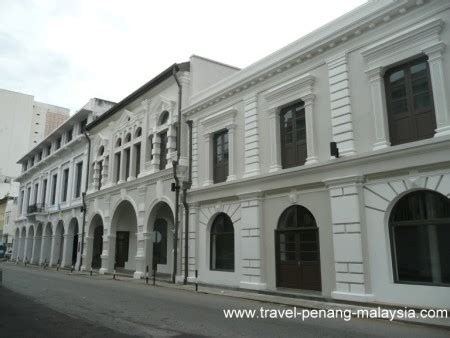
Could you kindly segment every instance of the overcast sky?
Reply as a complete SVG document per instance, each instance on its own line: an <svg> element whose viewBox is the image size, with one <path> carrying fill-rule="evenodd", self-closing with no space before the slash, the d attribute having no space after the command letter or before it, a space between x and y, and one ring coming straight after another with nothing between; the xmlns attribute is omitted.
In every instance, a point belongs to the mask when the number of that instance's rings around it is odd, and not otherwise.
<svg viewBox="0 0 450 338"><path fill-rule="evenodd" d="M35 100L70 108L72 113L77 110L93 96L117 102L175 62L185 62L193 53L242 68L258 60L365 2L361 0L303 0L273 0L269 1L231 0L224 1L204 0L160 0L156 1L116 0L0 0L0 88L27 93L35 96Z"/></svg>

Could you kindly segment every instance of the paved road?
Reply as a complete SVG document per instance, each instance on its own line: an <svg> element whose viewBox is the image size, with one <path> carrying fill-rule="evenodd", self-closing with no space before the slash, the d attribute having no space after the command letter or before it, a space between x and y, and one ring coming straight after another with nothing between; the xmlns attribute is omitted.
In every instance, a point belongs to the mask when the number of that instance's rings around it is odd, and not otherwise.
<svg viewBox="0 0 450 338"><path fill-rule="evenodd" d="M19 266L3 263L3 287L1 291L0 336L32 337L37 336L47 337L76 336L90 337L149 336L182 336L186 337L215 336L242 337L368 337L450 337L450 331L404 323L392 323L387 321L354 319L350 321L324 319L310 320L303 322L297 319L241 319L225 320L222 309L257 309L261 307L273 309L284 309L281 306L215 295L204 294L169 288L146 286L142 282L116 281L102 277L93 277L78 275L70 275L66 272L44 271L36 268Z"/></svg>

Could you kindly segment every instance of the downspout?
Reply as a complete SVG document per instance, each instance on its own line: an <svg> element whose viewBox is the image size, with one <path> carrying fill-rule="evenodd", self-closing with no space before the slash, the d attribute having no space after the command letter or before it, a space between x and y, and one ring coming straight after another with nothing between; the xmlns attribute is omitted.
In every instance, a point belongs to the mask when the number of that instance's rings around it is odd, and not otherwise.
<svg viewBox="0 0 450 338"><path fill-rule="evenodd" d="M189 166L188 181L183 181L183 203L185 214L185 259L184 263L185 265L184 284L187 284L188 279L189 265L189 210L189 206L187 202L187 190L191 188L192 182L192 124L193 124L192 120L186 121L189 129Z"/></svg>
<svg viewBox="0 0 450 338"><path fill-rule="evenodd" d="M177 155L177 159L172 162L174 181L175 179L175 213L173 243L173 251L174 249L173 260L172 282L174 285L177 271L178 243L179 214L180 187L179 180L177 173L177 168L179 163L180 155L180 147L181 125L182 87L176 73L179 70L178 65L174 65L173 70L173 76L177 84L178 88L178 124L176 142Z"/></svg>
<svg viewBox="0 0 450 338"><path fill-rule="evenodd" d="M80 263L78 269L80 272L81 270L83 255L84 245L85 231L86 215L87 211L85 197L86 199L86 193L88 189L89 174L90 166L91 143L91 140L86 130L83 133L86 138L88 143L87 164L86 174L85 185L85 190L82 194L82 202L83 214L82 231L82 235L80 253Z"/></svg>

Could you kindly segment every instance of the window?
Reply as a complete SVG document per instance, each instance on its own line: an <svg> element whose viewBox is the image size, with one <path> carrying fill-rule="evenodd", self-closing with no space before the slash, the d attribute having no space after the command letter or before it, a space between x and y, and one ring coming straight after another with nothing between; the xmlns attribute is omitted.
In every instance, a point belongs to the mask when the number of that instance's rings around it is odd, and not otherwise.
<svg viewBox="0 0 450 338"><path fill-rule="evenodd" d="M22 166L23 171L24 173L27 169L27 162L23 163Z"/></svg>
<svg viewBox="0 0 450 338"><path fill-rule="evenodd" d="M87 119L84 119L84 120L80 122L80 129L81 133L84 133L86 131Z"/></svg>
<svg viewBox="0 0 450 338"><path fill-rule="evenodd" d="M30 160L30 167L33 167L34 165L34 158L33 156Z"/></svg>
<svg viewBox="0 0 450 338"><path fill-rule="evenodd" d="M31 187L28 187L27 190L27 197L26 206L28 207L30 205L31 195Z"/></svg>
<svg viewBox="0 0 450 338"><path fill-rule="evenodd" d="M214 183L218 183L226 181L228 176L229 162L229 150L228 131L224 130L215 134L213 140L213 171Z"/></svg>
<svg viewBox="0 0 450 338"><path fill-rule="evenodd" d="M37 204L38 200L38 193L39 185L37 182L34 187L34 194L33 203L36 204Z"/></svg>
<svg viewBox="0 0 450 338"><path fill-rule="evenodd" d="M57 138L56 143L55 149L57 150L60 149L62 140L62 137L61 136Z"/></svg>
<svg viewBox="0 0 450 338"><path fill-rule="evenodd" d="M22 214L23 210L24 194L25 194L24 190L22 190L20 196L20 201L19 214Z"/></svg>
<svg viewBox="0 0 450 338"><path fill-rule="evenodd" d="M68 184L69 174L69 170L68 168L63 170L63 180L62 195L61 200L62 202L66 202L67 200Z"/></svg>
<svg viewBox="0 0 450 338"><path fill-rule="evenodd" d="M124 152L125 160L125 179L128 179L130 176L130 148L126 148Z"/></svg>
<svg viewBox="0 0 450 338"><path fill-rule="evenodd" d="M169 118L169 113L168 111L164 111L161 113L159 125L163 125L167 123Z"/></svg>
<svg viewBox="0 0 450 338"><path fill-rule="evenodd" d="M123 142L127 143L131 141L131 133L128 133L125 137L125 141Z"/></svg>
<svg viewBox="0 0 450 338"><path fill-rule="evenodd" d="M42 206L45 206L46 200L47 181L47 179L45 179L43 180L42 193L42 201L41 199Z"/></svg>
<svg viewBox="0 0 450 338"><path fill-rule="evenodd" d="M153 151L154 147L153 136L152 134L149 138L150 147L149 145L150 152L149 157L150 161L154 160L153 159Z"/></svg>
<svg viewBox="0 0 450 338"><path fill-rule="evenodd" d="M305 163L307 156L306 131L304 101L299 101L299 102L281 109L280 114L280 126L281 150L282 168L288 168L302 165Z"/></svg>
<svg viewBox="0 0 450 338"><path fill-rule="evenodd" d="M99 191L100 190L102 185L102 180L103 176L102 178L103 165L103 161L99 161L98 167L99 169L98 186Z"/></svg>
<svg viewBox="0 0 450 338"><path fill-rule="evenodd" d="M42 159L42 151L39 151L37 155L37 162L40 162Z"/></svg>
<svg viewBox="0 0 450 338"><path fill-rule="evenodd" d="M57 174L54 174L52 180L52 190L51 201L51 205L55 205L56 200L56 196L57 178Z"/></svg>
<svg viewBox="0 0 450 338"><path fill-rule="evenodd" d="M138 177L139 173L140 175L141 157L141 143L138 143L134 145L135 159L136 159L135 166L135 177Z"/></svg>
<svg viewBox="0 0 450 338"><path fill-rule="evenodd" d="M115 182L117 183L120 179L120 168L121 156L120 152L119 152L115 154L115 158L114 165L116 171Z"/></svg>
<svg viewBox="0 0 450 338"><path fill-rule="evenodd" d="M385 74L385 82L389 129L390 140L392 145L396 145L433 137L436 127L436 121L434 109L430 76L426 57L422 57L405 64L391 68Z"/></svg>
<svg viewBox="0 0 450 338"><path fill-rule="evenodd" d="M116 141L116 147L120 147L122 144L121 138L118 138Z"/></svg>
<svg viewBox="0 0 450 338"><path fill-rule="evenodd" d="M399 200L392 210L389 221L391 244L393 259L394 280L398 283L412 283L450 286L450 247L448 243L450 236L450 201L446 197L435 192L422 190L410 193Z"/></svg>
<svg viewBox="0 0 450 338"><path fill-rule="evenodd" d="M73 138L73 129L70 129L67 134L67 142L70 142Z"/></svg>
<svg viewBox="0 0 450 338"><path fill-rule="evenodd" d="M104 153L104 146L101 146L98 151L98 156L102 156Z"/></svg>
<svg viewBox="0 0 450 338"><path fill-rule="evenodd" d="M135 136L136 138L141 136L142 134L142 129L143 128L139 127L136 129Z"/></svg>
<svg viewBox="0 0 450 338"><path fill-rule="evenodd" d="M81 161L76 164L76 174L75 193L75 198L76 198L80 197L81 193L82 174L83 162Z"/></svg>
<svg viewBox="0 0 450 338"><path fill-rule="evenodd" d="M167 145L167 132L163 132L159 134L160 138L160 157L159 170L163 170L166 168L167 162L167 156L168 152Z"/></svg>
<svg viewBox="0 0 450 338"><path fill-rule="evenodd" d="M49 144L46 149L46 156L49 156L51 153L51 144Z"/></svg>
<svg viewBox="0 0 450 338"><path fill-rule="evenodd" d="M210 238L211 254L210 270L234 271L234 229L233 224L229 216L224 213L219 213L216 217L211 227L211 236Z"/></svg>

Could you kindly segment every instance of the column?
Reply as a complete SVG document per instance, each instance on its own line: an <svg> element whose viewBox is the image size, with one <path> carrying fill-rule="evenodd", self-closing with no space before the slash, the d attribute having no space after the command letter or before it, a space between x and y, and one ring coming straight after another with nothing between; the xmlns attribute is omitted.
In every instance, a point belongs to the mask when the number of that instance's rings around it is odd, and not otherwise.
<svg viewBox="0 0 450 338"><path fill-rule="evenodd" d="M51 237L51 249L50 253L49 266L54 266L57 264L58 258L57 256L59 252L59 248L58 244L60 244L60 240L61 240L60 236L53 234Z"/></svg>
<svg viewBox="0 0 450 338"><path fill-rule="evenodd" d="M136 152L134 145L134 143L133 142L130 146L130 166L129 170L130 174L127 180L127 181L131 181L135 179L136 179L135 172L136 174L136 165L135 160L136 156L135 152Z"/></svg>
<svg viewBox="0 0 450 338"><path fill-rule="evenodd" d="M39 256L38 258L39 253L38 246L40 249L40 244L36 235L35 235L32 240L33 244L32 245L32 254L30 259L30 263L34 264L38 263Z"/></svg>
<svg viewBox="0 0 450 338"><path fill-rule="evenodd" d="M362 189L362 185L363 177L359 176L340 178L328 180L324 182L330 192L333 236L333 241L336 277L336 287L331 296L336 299L351 301L360 301L364 302L373 300L373 296L370 292L370 280L368 276L369 264L367 256L364 252L363 238L362 229L364 225L364 199Z"/></svg>
<svg viewBox="0 0 450 338"><path fill-rule="evenodd" d="M375 142L373 146L373 150L383 149L390 146L389 137L388 125L387 118L387 111L386 106L384 85L383 78L383 71L381 67L377 67L365 72L369 78L372 100L372 109L373 119L375 126Z"/></svg>
<svg viewBox="0 0 450 338"><path fill-rule="evenodd" d="M331 115L333 139L337 144L340 155L345 156L355 154L354 138L351 108L351 103L349 77L348 71L347 56L344 52L327 61L329 74L330 95Z"/></svg>
<svg viewBox="0 0 450 338"><path fill-rule="evenodd" d="M148 266L149 270L149 276L152 275L153 267L153 236L152 232L145 232L141 234L144 242L144 255L145 270L142 271L146 271L146 267Z"/></svg>
<svg viewBox="0 0 450 338"><path fill-rule="evenodd" d="M120 172L118 184L123 183L126 181L126 176L125 178L126 173L125 170L126 164L125 153L123 149L120 152L120 165L119 163L120 168Z"/></svg>
<svg viewBox="0 0 450 338"><path fill-rule="evenodd" d="M45 262L47 262L49 265L50 259L50 258L48 254L49 250L49 246L50 248L52 244L52 236L47 235L43 235L42 237L40 253L39 264L41 265Z"/></svg>
<svg viewBox="0 0 450 338"><path fill-rule="evenodd" d="M445 47L445 43L441 42L424 49L424 53L428 56L428 60L430 72L433 91L433 95L437 127L435 137L450 135L450 110L447 86L445 79L445 73L443 59L443 54Z"/></svg>
<svg viewBox="0 0 450 338"><path fill-rule="evenodd" d="M270 148L270 165L269 172L274 172L278 171L282 169L281 161L280 144L281 146L280 134L279 129L280 131L280 125L279 116L276 108L269 110L269 126Z"/></svg>
<svg viewBox="0 0 450 338"><path fill-rule="evenodd" d="M159 170L160 156L160 142L161 142L159 134L155 133L154 132L152 141L153 143L153 147L152 154L153 158L151 161L151 171L152 173L157 171Z"/></svg>
<svg viewBox="0 0 450 338"><path fill-rule="evenodd" d="M188 166L188 146L189 148L188 139L188 128L186 122L185 124L186 119L184 115L182 115L182 120L178 124L178 128L180 128L181 135L180 150L180 165L184 166ZM187 93L189 93L190 76L189 72L178 73L178 77L182 87L182 106L183 108L188 106L189 96Z"/></svg>
<svg viewBox="0 0 450 338"><path fill-rule="evenodd" d="M73 243L73 238L75 237L71 234L64 234L63 237L63 254L61 260L61 266L63 267L67 267L72 265L72 254L71 250L68 250L73 247L67 244L72 243Z"/></svg>
<svg viewBox="0 0 450 338"><path fill-rule="evenodd" d="M30 262L32 255L33 237L30 237L28 234L27 237L25 239L23 262Z"/></svg>
<svg viewBox="0 0 450 338"><path fill-rule="evenodd" d="M167 154L166 159L167 161L166 168L172 168L172 159L176 158L176 128L172 125L168 127L167 138L167 146L166 144L167 150ZM180 127L178 122L178 128Z"/></svg>
<svg viewBox="0 0 450 338"><path fill-rule="evenodd" d="M199 204L189 204L189 229L188 252L188 282L195 282L195 271L199 269L197 263L198 255L197 256L198 251L197 234L199 230Z"/></svg>
<svg viewBox="0 0 450 338"><path fill-rule="evenodd" d="M213 135L210 133L206 134L204 134L204 148L205 146L204 152L205 156L203 160L204 179L203 186L208 186L213 184L213 167L212 169L213 156L212 141Z"/></svg>
<svg viewBox="0 0 450 338"><path fill-rule="evenodd" d="M241 270L242 272L240 284L242 288L257 290L265 289L267 284L263 282L264 274L262 265L263 257L261 231L262 226L261 207L262 201L260 192L253 192L255 193L244 194L239 196L241 203L241 231L240 235L241 257Z"/></svg>
<svg viewBox="0 0 450 338"><path fill-rule="evenodd" d="M307 154L306 165L316 163L318 162L318 159L316 149L316 133L314 121L313 106L313 101L315 97L312 93L302 98L304 102L305 106L305 115L307 147Z"/></svg>
<svg viewBox="0 0 450 338"><path fill-rule="evenodd" d="M244 148L245 154L245 169L243 177L248 177L260 174L259 138L257 97L255 93L244 98L245 110L244 116L245 118L244 134L245 138Z"/></svg>
<svg viewBox="0 0 450 338"><path fill-rule="evenodd" d="M228 134L228 140L229 146L228 144L229 150L229 170L228 174L227 181L231 181L236 179L235 168L235 147L234 143L235 133L235 127L237 127L233 124L234 125L227 126ZM211 159L213 158L211 155Z"/></svg>
<svg viewBox="0 0 450 338"><path fill-rule="evenodd" d="M194 120L192 126L192 187L198 187L198 165L199 161L198 154L199 154L198 149L198 121Z"/></svg>
<svg viewBox="0 0 450 338"><path fill-rule="evenodd" d="M82 272L83 271L90 271L92 264L93 245L94 237L86 236L85 239L83 251L82 255L83 259L83 263L81 267Z"/></svg>
<svg viewBox="0 0 450 338"><path fill-rule="evenodd" d="M100 168L98 160L97 162L93 162L93 177L92 188L94 191L98 190L99 186L99 170Z"/></svg>
<svg viewBox="0 0 450 338"><path fill-rule="evenodd" d="M111 273L113 272L115 261L115 254L116 234L113 235L109 234L111 235L103 236L103 251L101 257L102 262L102 266L99 271L100 274Z"/></svg>
<svg viewBox="0 0 450 338"><path fill-rule="evenodd" d="M110 178L109 175L109 154L107 157L106 155L103 161L102 174L101 188L108 186Z"/></svg>

